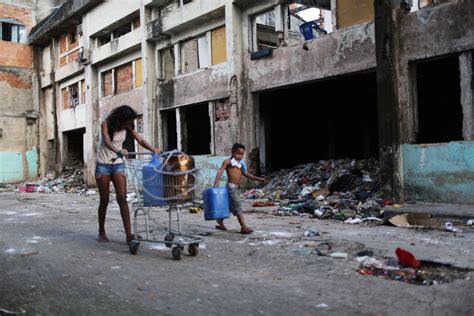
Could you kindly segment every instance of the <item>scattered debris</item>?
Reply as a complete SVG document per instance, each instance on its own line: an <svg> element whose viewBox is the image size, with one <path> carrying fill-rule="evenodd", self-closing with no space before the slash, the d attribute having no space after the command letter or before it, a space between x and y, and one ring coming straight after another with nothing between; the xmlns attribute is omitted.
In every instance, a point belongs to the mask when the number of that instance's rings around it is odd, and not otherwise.
<svg viewBox="0 0 474 316"><path fill-rule="evenodd" d="M280 207L275 211L275 215L300 215L311 216L323 219L331 218L339 220L355 219L355 218L380 217L382 208L387 202L377 196L380 187L379 180L380 163L375 159L359 160L341 159L339 160L331 160L305 164L289 169L281 170L269 175L267 184L262 187L245 192L244 197L254 199L264 199L268 201L277 201Z"/></svg>
<svg viewBox="0 0 474 316"><path fill-rule="evenodd" d="M32 256L40 253L38 252L31 252L27 253L23 253L19 255L21 255L21 257L25 257Z"/></svg>
<svg viewBox="0 0 474 316"><path fill-rule="evenodd" d="M200 214L203 210L203 208L199 207L190 207L189 209L190 213L196 214Z"/></svg>
<svg viewBox="0 0 474 316"><path fill-rule="evenodd" d="M29 183L21 185L17 190L18 192L27 193L37 192L42 193L75 193L83 195L89 195L96 194L96 190L90 190L84 182L83 166L81 163L74 166L63 166L63 171L60 175L56 177L51 173L47 175L43 178L38 180L37 183Z"/></svg>
<svg viewBox="0 0 474 316"><path fill-rule="evenodd" d="M470 226L474 225L474 219L470 219L467 221L467 225Z"/></svg>
<svg viewBox="0 0 474 316"><path fill-rule="evenodd" d="M441 226L441 222L439 220L432 218L430 214L426 213L406 213L394 216L387 221L395 226L400 227L406 228L421 227L426 227L437 228Z"/></svg>
<svg viewBox="0 0 474 316"><path fill-rule="evenodd" d="M311 228L309 229L304 232L304 236L309 237L321 236L321 234L319 230L315 228Z"/></svg>
<svg viewBox="0 0 474 316"><path fill-rule="evenodd" d="M254 207L273 207L278 205L274 202L263 200L259 201L255 201L252 205Z"/></svg>
<svg viewBox="0 0 474 316"><path fill-rule="evenodd" d="M330 257L337 259L346 259L348 258L348 254L344 252L335 252L330 254Z"/></svg>
<svg viewBox="0 0 474 316"><path fill-rule="evenodd" d="M463 233L463 230L455 226L454 226L452 222L445 222L444 225L445 230L450 232L457 233Z"/></svg>
<svg viewBox="0 0 474 316"><path fill-rule="evenodd" d="M413 254L406 250L401 248L397 248L396 250L396 254L398 258L400 265L407 266L407 267L416 268L420 267L421 263L416 258Z"/></svg>
<svg viewBox="0 0 474 316"><path fill-rule="evenodd" d="M0 315L3 315L1 316L6 315L4 316L16 315L19 313L11 311L1 308L0 309Z"/></svg>

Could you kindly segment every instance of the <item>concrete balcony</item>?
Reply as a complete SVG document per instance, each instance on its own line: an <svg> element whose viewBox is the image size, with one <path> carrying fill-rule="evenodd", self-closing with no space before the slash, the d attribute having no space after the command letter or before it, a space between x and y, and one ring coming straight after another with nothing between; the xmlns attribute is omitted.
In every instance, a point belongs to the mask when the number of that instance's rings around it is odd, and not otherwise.
<svg viewBox="0 0 474 316"><path fill-rule="evenodd" d="M226 0L207 0L205 1L200 1L192 2L176 9L170 13L147 24L147 29L146 36L148 40L156 40L192 27L192 25L209 23L209 20L225 16L225 8Z"/></svg>
<svg viewBox="0 0 474 316"><path fill-rule="evenodd" d="M336 31L327 35L305 43L303 48L303 43L291 46L274 49L272 56L251 61L250 55L244 57L245 75L248 80L250 92L258 91L290 85L346 74L372 69L376 68L374 23L370 22L345 29Z"/></svg>
<svg viewBox="0 0 474 316"><path fill-rule="evenodd" d="M159 105L161 109L184 105L193 104L229 97L229 81L231 76L226 63L207 68L201 69L189 74L181 75L170 80L165 81L158 85L157 93Z"/></svg>
<svg viewBox="0 0 474 316"><path fill-rule="evenodd" d="M84 66L77 61L72 61L58 68L55 73L55 81L58 82L62 81L68 78L76 75L84 71Z"/></svg>
<svg viewBox="0 0 474 316"><path fill-rule="evenodd" d="M62 110L60 115L61 131L63 132L80 128L86 127L86 104L81 104L76 107Z"/></svg>
<svg viewBox="0 0 474 316"><path fill-rule="evenodd" d="M142 34L143 29L140 27L112 41L93 50L91 56L92 64L100 63L127 53L136 49L141 46Z"/></svg>

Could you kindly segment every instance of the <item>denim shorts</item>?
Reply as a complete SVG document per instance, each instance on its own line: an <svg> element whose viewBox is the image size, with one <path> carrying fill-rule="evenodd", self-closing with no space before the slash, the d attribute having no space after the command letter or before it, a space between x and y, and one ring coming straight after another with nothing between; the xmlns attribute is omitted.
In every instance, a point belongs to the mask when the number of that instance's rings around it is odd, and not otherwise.
<svg viewBox="0 0 474 316"><path fill-rule="evenodd" d="M100 178L103 174L104 175L110 176L119 173L123 173L121 174L125 175L125 170L124 165L123 163L115 164L111 164L97 163L96 169L95 172L96 178Z"/></svg>

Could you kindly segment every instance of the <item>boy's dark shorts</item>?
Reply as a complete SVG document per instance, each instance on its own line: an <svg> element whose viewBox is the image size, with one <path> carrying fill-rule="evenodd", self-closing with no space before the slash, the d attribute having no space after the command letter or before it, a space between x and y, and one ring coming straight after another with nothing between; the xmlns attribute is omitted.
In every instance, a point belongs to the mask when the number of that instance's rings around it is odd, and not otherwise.
<svg viewBox="0 0 474 316"><path fill-rule="evenodd" d="M238 216L238 215L242 214L242 206L240 196L240 192L238 188L228 187L229 203L230 212L231 211L234 216Z"/></svg>

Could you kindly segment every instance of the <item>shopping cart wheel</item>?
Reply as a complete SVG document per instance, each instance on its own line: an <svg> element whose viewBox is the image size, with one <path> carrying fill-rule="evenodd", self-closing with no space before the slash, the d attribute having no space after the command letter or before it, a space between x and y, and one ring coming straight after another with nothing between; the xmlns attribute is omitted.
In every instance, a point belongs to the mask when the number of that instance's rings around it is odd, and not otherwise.
<svg viewBox="0 0 474 316"><path fill-rule="evenodd" d="M170 242L174 240L174 235L170 233L166 235L164 239L164 241L166 241ZM171 248L172 247L172 243L165 243L165 246L169 248Z"/></svg>
<svg viewBox="0 0 474 316"><path fill-rule="evenodd" d="M177 246L172 249L172 255L174 260L181 260L182 254L182 248L181 246Z"/></svg>
<svg viewBox="0 0 474 316"><path fill-rule="evenodd" d="M190 256L197 256L199 252L199 244L190 244L188 247L188 251Z"/></svg>
<svg viewBox="0 0 474 316"><path fill-rule="evenodd" d="M135 255L137 254L140 242L134 240L132 241L131 241L129 245L129 249L131 254Z"/></svg>

